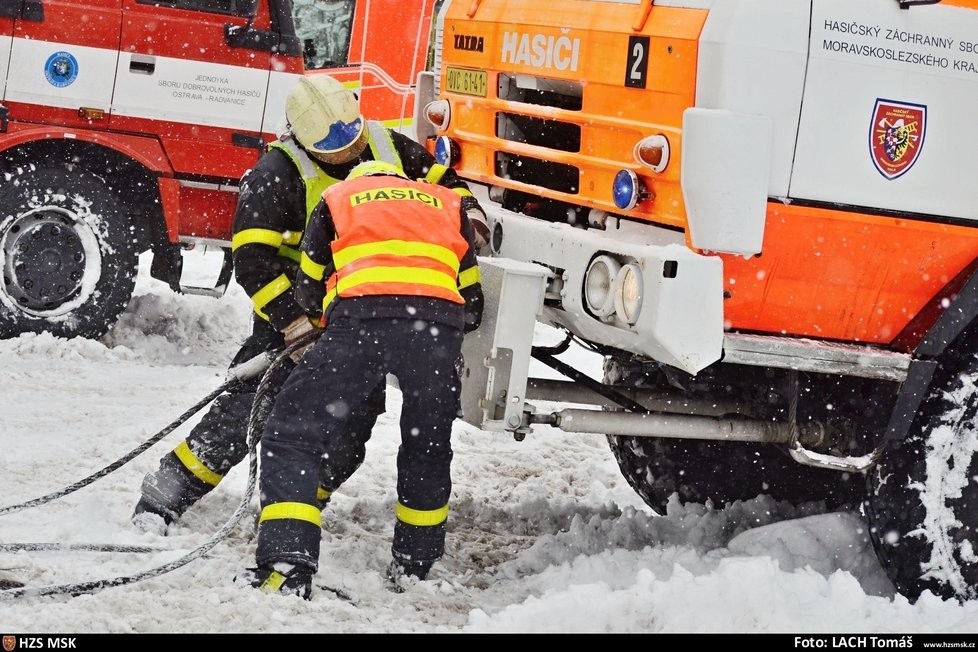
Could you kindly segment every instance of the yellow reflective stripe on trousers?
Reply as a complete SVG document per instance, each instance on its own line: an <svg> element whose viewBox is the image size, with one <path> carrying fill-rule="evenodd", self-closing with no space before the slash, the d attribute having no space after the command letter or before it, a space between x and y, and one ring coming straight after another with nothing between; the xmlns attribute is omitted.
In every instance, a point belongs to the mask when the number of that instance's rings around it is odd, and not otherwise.
<svg viewBox="0 0 978 652"><path fill-rule="evenodd" d="M304 252L302 252L300 260L300 269L308 276L317 281L322 281L325 273L326 266L315 262Z"/></svg>
<svg viewBox="0 0 978 652"><path fill-rule="evenodd" d="M430 258L447 266L457 273L459 266L458 256L449 248L439 245L424 242L397 240L386 240L388 241L373 242L345 247L333 255L333 261L337 270L359 259L371 256L387 254L399 256L410 256Z"/></svg>
<svg viewBox="0 0 978 652"><path fill-rule="evenodd" d="M280 247L284 243L283 233L276 231L267 229L256 228L246 229L234 234L232 240L232 252L244 245L251 244L264 244L276 248Z"/></svg>
<svg viewBox="0 0 978 652"><path fill-rule="evenodd" d="M192 452L185 440L174 449L174 453L183 465L196 477L203 482L212 486L216 486L222 481L223 476L214 472L201 462L199 458Z"/></svg>
<svg viewBox="0 0 978 652"><path fill-rule="evenodd" d="M282 294L291 287L291 283L286 275L283 274L278 277L255 293L252 297L255 312L266 321L270 318L261 310L270 302Z"/></svg>
<svg viewBox="0 0 978 652"><path fill-rule="evenodd" d="M337 285L336 290L340 294L358 285L369 283L396 283L433 286L445 289L458 294L457 277L451 276L443 272L415 267L371 267L351 273L340 280Z"/></svg>
<svg viewBox="0 0 978 652"><path fill-rule="evenodd" d="M481 282L481 274L479 268L476 266L462 271L458 276L458 287L460 290Z"/></svg>
<svg viewBox="0 0 978 652"><path fill-rule="evenodd" d="M317 490L317 500L322 501L329 499L331 496L332 492L320 486Z"/></svg>
<svg viewBox="0 0 978 652"><path fill-rule="evenodd" d="M470 190L460 187L455 188L450 189L459 195L463 197L470 197L474 196Z"/></svg>
<svg viewBox="0 0 978 652"><path fill-rule="evenodd" d="M426 527L438 525L446 521L448 516L449 508L447 504L440 508L433 510L418 510L407 507L398 502L395 511L397 520L410 525Z"/></svg>
<svg viewBox="0 0 978 652"><path fill-rule="evenodd" d="M319 508L308 504L293 502L284 502L282 503L274 503L266 506L262 511L259 519L259 523L271 520L287 519L305 521L313 524L321 528L321 513Z"/></svg>

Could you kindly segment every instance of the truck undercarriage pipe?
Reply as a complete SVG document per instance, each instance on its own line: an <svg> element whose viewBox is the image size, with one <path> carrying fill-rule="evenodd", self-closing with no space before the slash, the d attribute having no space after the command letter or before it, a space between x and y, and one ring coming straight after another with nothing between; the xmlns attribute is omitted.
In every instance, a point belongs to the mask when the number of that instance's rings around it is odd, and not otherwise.
<svg viewBox="0 0 978 652"><path fill-rule="evenodd" d="M607 434L624 436L676 438L784 444L792 442L792 432L789 423L783 422L654 413L643 414L581 409L565 409L554 413L533 415L531 422L548 424L567 432ZM817 446L822 442L824 433L820 424L800 424L800 441L807 446Z"/></svg>
<svg viewBox="0 0 978 652"><path fill-rule="evenodd" d="M646 411L692 415L717 416L736 414L747 414L747 406L728 401L705 399L696 399L683 396L667 397L661 393L635 388L615 386L607 386L617 393L628 398L644 407ZM576 382L539 378L528 378L526 400L548 401L600 406L610 408L618 407L617 402L591 389Z"/></svg>

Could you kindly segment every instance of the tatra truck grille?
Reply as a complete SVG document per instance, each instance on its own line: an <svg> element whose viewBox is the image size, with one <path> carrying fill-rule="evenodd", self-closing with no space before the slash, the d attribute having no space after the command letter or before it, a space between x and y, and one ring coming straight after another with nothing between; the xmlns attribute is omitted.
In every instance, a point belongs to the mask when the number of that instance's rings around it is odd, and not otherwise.
<svg viewBox="0 0 978 652"><path fill-rule="evenodd" d="M527 75L514 75L500 72L498 79L498 97L503 100L532 105L553 107L571 111L578 111L582 109L583 89L581 83L571 81Z"/></svg>
<svg viewBox="0 0 978 652"><path fill-rule="evenodd" d="M452 2L445 18L440 98L450 101L450 122L440 131L458 145L458 157L453 166L464 178L495 188L504 208L536 217L576 223L582 212L598 211L685 229L685 212L680 183L681 126L685 109L694 105L698 40L708 12L649 3L569 1L567 15L538 0L484 0L477 2ZM666 137L674 160L658 173L635 158L636 145L652 135ZM626 210L616 206L613 193L615 178L622 170L634 171L647 191L638 205Z"/></svg>
<svg viewBox="0 0 978 652"><path fill-rule="evenodd" d="M496 176L518 182L540 186L559 192L570 194L578 194L580 173L578 168L574 166L540 159L523 155L518 155L505 152L496 152L495 171Z"/></svg>
<svg viewBox="0 0 978 652"><path fill-rule="evenodd" d="M580 152L581 140L581 129L579 125L512 113L499 112L497 116L496 125L496 136L501 139L569 152Z"/></svg>

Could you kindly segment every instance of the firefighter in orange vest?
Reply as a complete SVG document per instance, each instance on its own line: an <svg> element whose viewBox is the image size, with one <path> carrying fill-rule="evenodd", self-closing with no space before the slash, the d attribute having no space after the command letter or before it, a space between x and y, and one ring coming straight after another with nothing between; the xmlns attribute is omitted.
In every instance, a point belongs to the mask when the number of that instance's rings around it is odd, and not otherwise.
<svg viewBox="0 0 978 652"><path fill-rule="evenodd" d="M323 320L325 332L305 355L278 395L261 441L261 511L256 558L259 567L246 579L266 592L294 593L309 599L320 547L321 513L316 501L319 460L327 448L337 448L336 437L348 437L346 421L388 372L396 376L403 396L394 535L388 576L401 591L410 578L424 579L433 563L443 555L450 490L451 428L458 414L462 336L480 324L483 300L471 223L465 218L459 195L441 186L407 180L395 165L373 160L354 168L347 180L326 190L304 233L295 296L309 315Z"/></svg>
<svg viewBox="0 0 978 652"><path fill-rule="evenodd" d="M232 246L236 281L247 291L254 304L253 332L232 361L232 367L261 353L285 346L314 329L293 296L299 258L297 248L308 217L318 204L325 188L344 179L357 164L367 160L386 160L411 176L445 186L460 196L467 215L482 238L476 242L483 245L488 232L484 214L464 182L451 169L438 164L422 146L403 135L361 115L356 96L339 81L324 73L300 78L285 100L290 134L275 142L243 179L234 221ZM247 455L247 425L258 378L221 395L186 439L160 460L159 468L145 477L133 519L140 528L160 532L219 484L228 472ZM364 451L347 441L342 449L331 451L321 470L321 503L325 504L331 494L362 462ZM348 424L359 436L368 437L378 415L385 410L385 392L383 383Z"/></svg>

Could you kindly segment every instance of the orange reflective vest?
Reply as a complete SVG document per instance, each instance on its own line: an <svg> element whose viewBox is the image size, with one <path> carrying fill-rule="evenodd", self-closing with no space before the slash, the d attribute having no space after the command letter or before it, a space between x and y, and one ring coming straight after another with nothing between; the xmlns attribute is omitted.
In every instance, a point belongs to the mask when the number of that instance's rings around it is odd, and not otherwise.
<svg viewBox="0 0 978 652"><path fill-rule="evenodd" d="M331 245L335 271L327 281L327 293L323 303L324 312L335 297L352 297L378 295L410 295L440 298L456 303L465 304L459 292L458 279L460 263L469 246L461 232L461 198L459 194L441 186L415 182L392 176L366 176L330 187L322 194L335 226L336 238Z"/></svg>

